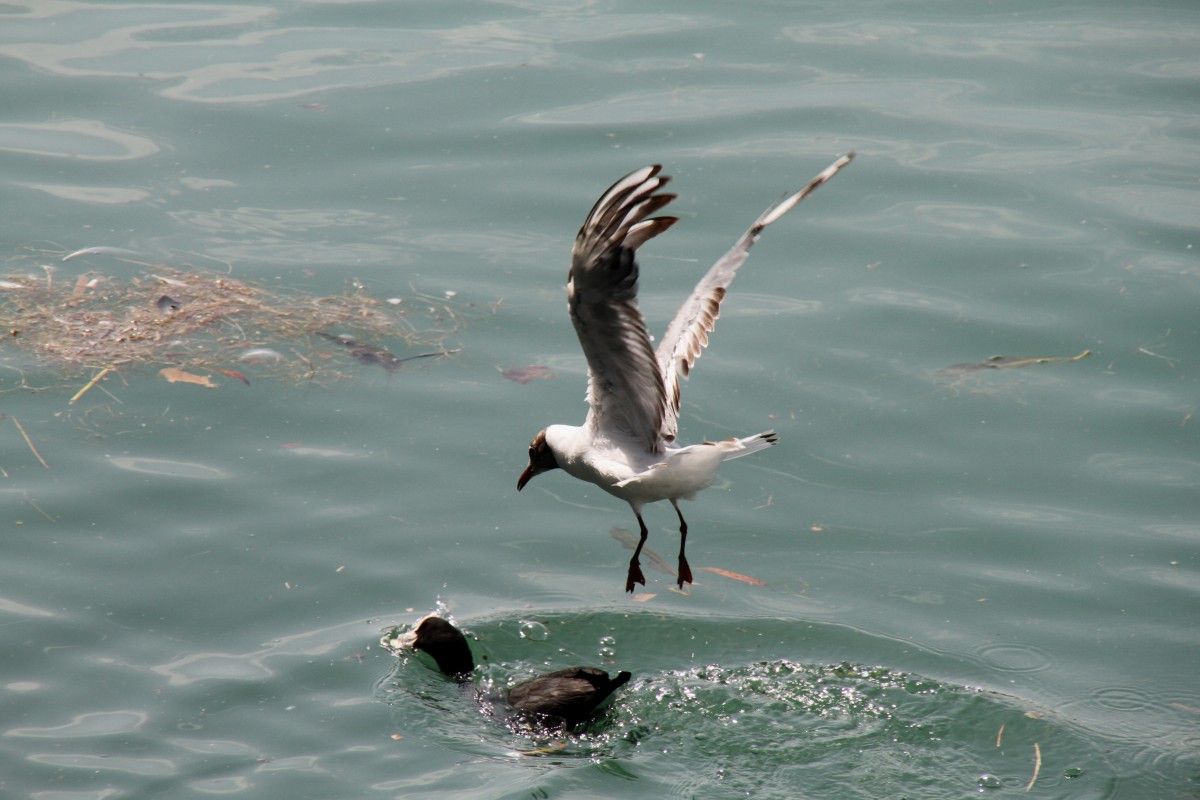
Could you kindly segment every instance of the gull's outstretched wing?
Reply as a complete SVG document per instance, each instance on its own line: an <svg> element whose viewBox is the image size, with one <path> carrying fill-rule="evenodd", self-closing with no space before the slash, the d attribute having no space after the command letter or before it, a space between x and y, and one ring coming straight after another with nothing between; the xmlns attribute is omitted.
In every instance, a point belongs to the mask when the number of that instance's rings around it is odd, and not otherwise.
<svg viewBox="0 0 1200 800"><path fill-rule="evenodd" d="M667 406L662 419L661 436L668 441L675 439L680 401L680 376L687 376L705 346L718 318L720 305L736 272L746 259L750 249L759 238L764 228L782 217L816 189L835 175L853 159L855 154L851 152L841 157L815 177L801 190L767 209L724 256L718 260L698 283L669 326L656 352L657 366L663 377L663 393Z"/></svg>
<svg viewBox="0 0 1200 800"><path fill-rule="evenodd" d="M666 193L654 194L670 180L660 174L660 164L634 171L615 183L600 197L580 229L574 245L567 289L570 315L588 363L589 379L587 398L590 406L587 423L598 436L633 439L650 452L661 451L660 432L669 410L664 382L637 301L638 266L635 257L637 248L678 221L676 217L651 217L676 196Z"/></svg>

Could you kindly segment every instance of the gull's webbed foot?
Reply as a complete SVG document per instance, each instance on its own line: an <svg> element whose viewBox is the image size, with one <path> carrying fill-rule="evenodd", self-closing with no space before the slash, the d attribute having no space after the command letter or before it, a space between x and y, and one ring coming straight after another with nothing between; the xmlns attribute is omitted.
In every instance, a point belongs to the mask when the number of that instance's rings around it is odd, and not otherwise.
<svg viewBox="0 0 1200 800"><path fill-rule="evenodd" d="M635 584L639 583L645 585L646 581L641 569L640 564L636 559L630 560L629 568L627 576L626 591L630 593L634 592Z"/></svg>
<svg viewBox="0 0 1200 800"><path fill-rule="evenodd" d="M685 582L689 584L693 582L692 572L685 556L680 554L678 566L678 586L681 590Z"/></svg>

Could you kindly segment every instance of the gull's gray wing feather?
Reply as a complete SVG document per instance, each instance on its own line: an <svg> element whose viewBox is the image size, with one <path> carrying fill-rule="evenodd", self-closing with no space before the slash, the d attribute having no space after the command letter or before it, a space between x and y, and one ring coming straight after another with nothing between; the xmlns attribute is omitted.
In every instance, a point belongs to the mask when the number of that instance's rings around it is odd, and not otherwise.
<svg viewBox="0 0 1200 800"><path fill-rule="evenodd" d="M677 218L651 216L674 198L674 194L655 193L670 180L660 174L660 164L634 171L612 185L597 201L576 237L568 281L568 310L588 363L589 377L587 398L590 408L586 424L599 436L632 439L651 452L661 452L660 432L669 410L665 386L637 301L638 267L635 256L638 247L669 228Z"/></svg>
<svg viewBox="0 0 1200 800"><path fill-rule="evenodd" d="M676 437L680 402L680 376L686 377L705 346L718 318L720 305L739 267L745 262L750 249L759 238L764 228L782 217L817 188L832 178L853 159L855 154L851 152L841 157L815 177L800 191L783 199L766 210L723 257L718 260L698 283L669 326L656 352L657 367L663 378L663 394L667 408L662 418L661 435L664 440L671 441Z"/></svg>

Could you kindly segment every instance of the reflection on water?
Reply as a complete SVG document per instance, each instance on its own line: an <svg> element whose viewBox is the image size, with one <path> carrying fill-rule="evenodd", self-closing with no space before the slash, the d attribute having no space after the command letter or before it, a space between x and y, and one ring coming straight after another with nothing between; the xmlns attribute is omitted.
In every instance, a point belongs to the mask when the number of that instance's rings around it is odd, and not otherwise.
<svg viewBox="0 0 1200 800"><path fill-rule="evenodd" d="M149 719L148 713L137 711L116 711L95 713L81 714L66 724L43 728L15 728L7 730L4 735L27 738L69 738L99 736L134 732Z"/></svg>
<svg viewBox="0 0 1200 800"><path fill-rule="evenodd" d="M22 154L94 161L117 161L150 157L159 152L159 147L150 139L125 131L116 130L97 120L76 119L30 124L0 123L0 150Z"/></svg>
<svg viewBox="0 0 1200 800"><path fill-rule="evenodd" d="M197 463L154 458L121 456L107 458L108 463L121 469L164 477L204 480L225 479L231 477L229 473L219 468Z"/></svg>
<svg viewBox="0 0 1200 800"><path fill-rule="evenodd" d="M447 79L465 71L483 72L500 68L547 63L556 53L555 39L570 28L573 40L601 41L635 32L642 35L694 28L692 17L574 14L543 18L533 15L515 15L510 19L452 27L407 27L399 6L385 25L289 24L281 11L267 6L191 5L92 6L69 3L36 3L12 8L5 21L11 43L0 45L0 54L23 61L34 68L62 76L149 78L161 83L165 98L206 103L261 103L328 91Z"/></svg>

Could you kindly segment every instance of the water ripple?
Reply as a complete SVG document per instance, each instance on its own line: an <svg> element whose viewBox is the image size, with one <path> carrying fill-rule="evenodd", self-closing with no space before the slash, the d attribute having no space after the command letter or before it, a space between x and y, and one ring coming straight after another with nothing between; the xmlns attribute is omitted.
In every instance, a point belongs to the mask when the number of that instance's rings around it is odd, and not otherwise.
<svg viewBox="0 0 1200 800"><path fill-rule="evenodd" d="M114 771L149 777L164 777L176 774L177 768L173 762L164 759L144 758L136 758L112 755L64 754L33 754L27 757L32 762L56 767L77 769L98 773Z"/></svg>
<svg viewBox="0 0 1200 800"><path fill-rule="evenodd" d="M852 290L847 297L851 302L882 306L889 306L935 312L944 316L957 319L964 316L964 304L957 301L941 298L918 292L879 287L865 287Z"/></svg>
<svg viewBox="0 0 1200 800"><path fill-rule="evenodd" d="M1087 460L1085 468L1098 476L1116 480L1123 484L1151 487L1200 488L1200 461L1188 459L1136 454L1104 453L1092 456Z"/></svg>
<svg viewBox="0 0 1200 800"><path fill-rule="evenodd" d="M238 793L254 787L254 783L247 778L239 776L232 776L203 779L190 782L188 786L198 792L204 794L217 794L221 795Z"/></svg>
<svg viewBox="0 0 1200 800"><path fill-rule="evenodd" d="M1093 694L1093 701L1100 707L1120 712L1143 711L1152 707L1156 701L1154 697L1148 692L1131 686L1113 686L1097 689Z"/></svg>
<svg viewBox="0 0 1200 800"><path fill-rule="evenodd" d="M169 744L185 751L207 756L216 756L253 758L259 755L259 751L247 744L241 742L225 740L208 740L179 738L167 739Z"/></svg>
<svg viewBox="0 0 1200 800"><path fill-rule="evenodd" d="M945 500L942 504L948 508L964 511L985 519L1012 522L1027 525L1060 524L1077 520L1079 512L1075 510L1042 505L1020 504L1007 504L990 502L975 498L953 497Z"/></svg>
<svg viewBox="0 0 1200 800"><path fill-rule="evenodd" d="M889 215L894 221L891 230L914 237L914 224L918 219L922 223L916 226L928 235L960 241L966 238L982 241L991 240L1058 242L1081 239L1081 235L1075 228L1051 223L1042 216L1022 213L1010 208L991 206L921 202L900 203L890 209Z"/></svg>
<svg viewBox="0 0 1200 800"><path fill-rule="evenodd" d="M1062 721L1007 696L972 690L881 666L847 663L824 665L773 657L758 648L787 629L769 630L767 620L706 624L700 632L687 619L647 614L591 614L590 625L542 615L543 623L559 632L555 662L577 658L571 638L581 628L593 633L623 617L620 638L631 637L644 645L619 660L636 675L605 716L574 737L511 729L482 714L473 696L414 658L403 658L377 688L401 734L470 755L472 763L490 763L477 777L504 781L503 768L599 763L636 762L648 781L641 794L663 796L680 787L720 786L731 795L792 796L800 784L815 796L899 796L922 784L955 787L963 797L977 789L981 769L1005 786L1023 787L1029 780L1035 742L1053 741L1055 763L1067 765L1068 771L1046 772L1038 779L1043 790L1061 786L1084 767L1094 782L1112 778L1112 770L1094 754L1093 744ZM504 683L496 663L522 671L503 656L533 651L537 643L519 643L520 616L472 624L473 632L492 645L488 673L478 689ZM1038 648L1022 644L991 644L978 648L980 659L1007 673L1047 669L1052 659ZM678 660L681 648L698 666L654 668L661 660ZM805 636L819 639L835 631L808 624ZM555 797L553 774L545 773L539 786ZM393 791L418 788L404 781L388 787ZM429 780L428 772L412 780ZM1002 734L1004 747L993 743Z"/></svg>
<svg viewBox="0 0 1200 800"><path fill-rule="evenodd" d="M1122 184L1118 186L1096 186L1078 192L1083 199L1103 205L1132 219L1159 225L1173 225L1186 229L1194 229L1197 211L1196 192L1194 188L1180 188L1146 185L1139 186Z"/></svg>
<svg viewBox="0 0 1200 800"><path fill-rule="evenodd" d="M696 28L694 16L589 14L586 28L568 17L530 15L509 20L483 20L447 28L407 28L398 20L392 25L356 26L288 26L279 24L279 11L266 7L223 5L192 5L90 6L68 3L29 3L4 19L12 43L0 45L0 55L22 61L41 72L73 77L119 77L159 81L163 97L201 103L262 103L321 92L444 79L459 73L547 63L556 53L554 42L568 25L577 41L602 41L609 38ZM605 61L606 65L628 69L628 63Z"/></svg>
<svg viewBox="0 0 1200 800"><path fill-rule="evenodd" d="M154 458L121 456L108 458L108 463L125 470L165 477L205 480L224 479L230 477L229 473L218 468L197 463Z"/></svg>
<svg viewBox="0 0 1200 800"><path fill-rule="evenodd" d="M15 728L5 732L6 736L33 738L51 738L55 739L100 736L132 733L150 719L147 713L138 711L113 711L91 713L78 715L69 722L59 726L45 727Z"/></svg>
<svg viewBox="0 0 1200 800"><path fill-rule="evenodd" d="M99 205L126 205L141 202L150 198L152 193L143 189L128 187L108 187L93 185L60 184L36 182L12 181L14 185L43 192L57 198L83 203Z"/></svg>
<svg viewBox="0 0 1200 800"><path fill-rule="evenodd" d="M973 652L988 665L1002 672L1024 673L1042 671L1054 665L1054 658L1044 650L1033 645L1018 643L988 643L975 648Z"/></svg>
<svg viewBox="0 0 1200 800"><path fill-rule="evenodd" d="M1085 689L1075 698L1062 705L1062 712L1067 718L1101 728L1106 738L1119 748L1128 764L1125 769L1131 774L1162 776L1166 782L1184 775L1196 775L1198 745L1200 738L1195 734L1196 722L1200 717L1200 705L1193 693L1180 694L1174 691L1169 699L1155 688L1120 684Z"/></svg>
<svg viewBox="0 0 1200 800"><path fill-rule="evenodd" d="M84 161L120 161L144 158L157 154L160 148L150 139L131 133L114 129L97 120L79 119L40 123L0 123L0 151Z"/></svg>
<svg viewBox="0 0 1200 800"><path fill-rule="evenodd" d="M311 658L328 654L338 646L340 641L335 634L341 630L339 626L324 628L277 639L258 649L241 653L219 652L202 652L190 653L167 663L149 666L150 671L166 678L171 686L182 686L201 681L215 680L260 681L276 675L276 670L268 665L269 660L300 657Z"/></svg>

